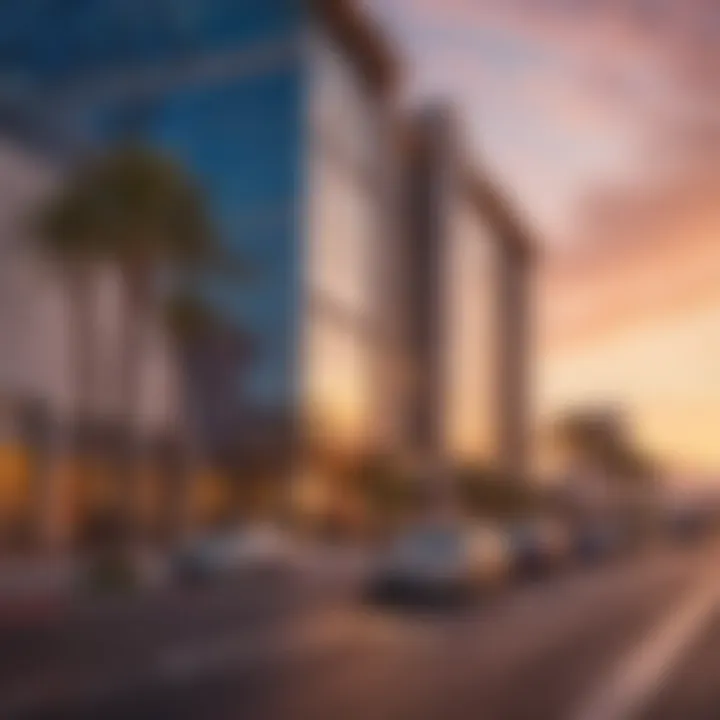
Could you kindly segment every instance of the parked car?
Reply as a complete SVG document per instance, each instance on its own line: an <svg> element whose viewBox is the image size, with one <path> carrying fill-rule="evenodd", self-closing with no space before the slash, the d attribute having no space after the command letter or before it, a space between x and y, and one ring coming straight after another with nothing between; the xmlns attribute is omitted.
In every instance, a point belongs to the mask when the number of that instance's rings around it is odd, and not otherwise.
<svg viewBox="0 0 720 720"><path fill-rule="evenodd" d="M512 554L512 565L515 573L521 576L535 576L554 570L570 560L572 553L572 545L570 533L565 526L558 522L550 520L533 520L512 525L508 531L510 550Z"/></svg>
<svg viewBox="0 0 720 720"><path fill-rule="evenodd" d="M630 540L619 524L607 521L603 522L584 523L575 528L573 532L573 546L576 557L582 562L593 563L600 562L613 557L622 551L624 546L630 546Z"/></svg>
<svg viewBox="0 0 720 720"><path fill-rule="evenodd" d="M371 593L374 598L384 600L459 600L495 586L505 578L509 569L510 557L504 535L490 525L446 524L421 525L406 531L397 538L380 561L371 580Z"/></svg>
<svg viewBox="0 0 720 720"><path fill-rule="evenodd" d="M289 570L292 565L291 544L281 532L272 526L259 525L237 528L227 531L218 532L189 541L177 553L174 560L175 575L182 581L204 581L250 573L275 573Z"/></svg>

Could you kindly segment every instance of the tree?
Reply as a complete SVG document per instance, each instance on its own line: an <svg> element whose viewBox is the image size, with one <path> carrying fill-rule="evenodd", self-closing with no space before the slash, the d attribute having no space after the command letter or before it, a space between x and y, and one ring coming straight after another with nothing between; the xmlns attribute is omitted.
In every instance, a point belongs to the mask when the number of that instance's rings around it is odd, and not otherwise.
<svg viewBox="0 0 720 720"><path fill-rule="evenodd" d="M256 453L251 457L246 453L241 453L235 438L229 438L216 431L213 444L204 436L205 424L216 424L218 408L222 410L222 425L236 428L239 412L237 395L241 392L239 372L246 368L255 355L255 340L249 333L232 322L196 291L181 289L168 296L165 305L165 320L179 363L182 398L184 408L181 432L183 436L187 462L183 471L184 481L174 500L176 504L176 518L182 513L193 469L189 455L200 452L198 445L209 451L213 461L221 465L231 493L238 507L248 487L247 473L259 472ZM245 477L238 473L238 464L242 464Z"/></svg>
<svg viewBox="0 0 720 720"><path fill-rule="evenodd" d="M639 483L647 482L653 475L655 470L653 461L636 446L615 418L604 413L578 411L566 415L557 422L554 429L556 437L572 461L590 469L600 472L617 481Z"/></svg>
<svg viewBox="0 0 720 720"><path fill-rule="evenodd" d="M174 356L178 358L179 374L179 390L182 394L181 421L179 431L181 438L179 445L177 484L172 490L172 497L168 504L172 536L179 537L183 536L189 524L191 487L193 478L200 460L199 455L198 431L195 425L196 419L195 397L192 391L192 372L189 366L189 355L193 346L202 341L209 328L214 325L215 319L208 305L197 296L186 292L177 292L169 296L164 306L165 324L174 347Z"/></svg>
<svg viewBox="0 0 720 720"><path fill-rule="evenodd" d="M86 175L95 209L96 232L105 238L104 246L110 258L121 271L125 297L125 320L121 345L123 356L120 386L124 417L130 427L137 407L139 387L139 368L145 319L157 308L156 293L161 273L182 268L188 269L205 261L211 253L214 238L201 194L181 168L176 163L154 152L138 147L129 147L112 152L95 163Z"/></svg>
<svg viewBox="0 0 720 720"><path fill-rule="evenodd" d="M92 268L98 261L113 264L120 272L124 294L118 402L124 439L119 465L119 477L127 504L125 512L128 521L132 515L136 497L137 415L140 394L146 319L158 311L160 281L194 280L202 273L219 268L232 268L233 264L221 252L202 193L189 176L176 162L152 150L136 145L115 149L91 161L73 176L53 203L48 219L49 250L61 259L72 282L75 312L79 319L93 307L86 290L93 277ZM78 394L93 374L83 361L91 355L78 356ZM87 347L88 340L78 338L78 347ZM86 322L77 322L84 332Z"/></svg>

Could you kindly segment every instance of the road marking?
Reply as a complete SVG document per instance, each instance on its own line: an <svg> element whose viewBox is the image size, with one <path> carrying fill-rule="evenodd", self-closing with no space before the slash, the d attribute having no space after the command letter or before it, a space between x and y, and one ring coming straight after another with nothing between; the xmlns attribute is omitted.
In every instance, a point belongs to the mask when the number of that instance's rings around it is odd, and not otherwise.
<svg viewBox="0 0 720 720"><path fill-rule="evenodd" d="M688 596L678 606L617 664L577 713L572 714L572 720L629 720L645 706L692 645L702 630L713 619L720 600L720 581L702 583Z"/></svg>

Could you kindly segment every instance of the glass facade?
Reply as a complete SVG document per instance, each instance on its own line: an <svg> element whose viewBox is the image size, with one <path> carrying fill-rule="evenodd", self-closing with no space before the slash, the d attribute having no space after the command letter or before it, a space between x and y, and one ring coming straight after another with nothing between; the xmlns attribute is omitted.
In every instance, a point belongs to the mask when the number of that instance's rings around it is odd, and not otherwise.
<svg viewBox="0 0 720 720"><path fill-rule="evenodd" d="M340 442L358 449L371 440L373 411L377 412L380 306L379 272L389 253L381 226L385 212L382 101L370 90L354 56L309 21L299 0L77 0L62 6L53 0L14 1L0 5L0 78L40 99L45 90L72 95L73 123L99 143L112 143L132 131L183 161L204 188L227 250L251 266L252 281L231 287L209 281L204 291L256 341L258 358L237 377L246 404L293 416L300 397L301 411ZM449 454L477 460L493 455L493 406L497 404L497 243L464 187L452 187L448 212L447 263L438 304L440 336L426 341L439 345L442 379L437 415ZM100 83L119 90L83 104L78 88ZM234 57L206 76L196 72L208 59ZM143 79L149 69L157 80L150 89ZM273 61L256 64L258 48ZM425 288L430 297L416 301L433 304L434 287Z"/></svg>
<svg viewBox="0 0 720 720"><path fill-rule="evenodd" d="M137 134L180 160L199 181L207 196L226 248L251 266L251 282L231 288L209 281L205 293L257 341L257 361L238 378L244 402L294 415L298 396L303 414L332 430L333 442L357 448L368 439L373 400L377 297L375 265L383 203L380 184L380 106L354 56L318 24L312 24L301 0L78 0L61 10L54 0L4 3L0 11L0 75L31 98L49 91L70 99L71 117L61 119L101 146ZM208 73L202 69L218 58L231 58Z"/></svg>
<svg viewBox="0 0 720 720"><path fill-rule="evenodd" d="M68 2L53 0L9 0L0 7L0 77L24 88L52 89L117 72L141 71L152 65L193 59L198 56L237 49L261 42L276 40L295 31L302 11L301 0L121 0L75 0Z"/></svg>
<svg viewBox="0 0 720 720"><path fill-rule="evenodd" d="M86 140L108 146L132 133L180 160L204 189L225 248L250 268L251 281L233 287L207 280L205 292L257 345L257 361L237 379L244 405L285 414L296 390L295 346L300 285L298 252L303 153L304 71L300 40L304 17L298 0L142 0L81 0L71 3L35 0L4 3L0 9L0 77L11 79L28 97L42 98L45 91L72 98L70 117L56 118L81 131ZM198 73L210 60L231 54L235 60L208 74ZM106 87L99 100L93 93L83 95L82 87ZM273 61L260 66L253 63L259 49ZM148 88L144 81L149 71L164 81Z"/></svg>
<svg viewBox="0 0 720 720"><path fill-rule="evenodd" d="M444 287L445 303L443 381L445 444L449 456L463 462L493 462L496 454L495 440L496 366L498 334L496 325L498 276L495 257L496 243L479 210L459 187L454 194L450 212L450 227L444 276L450 279Z"/></svg>
<svg viewBox="0 0 720 720"><path fill-rule="evenodd" d="M149 116L147 131L153 142L182 160L196 176L206 191L226 248L250 268L250 281L231 288L209 282L206 291L215 302L255 339L259 360L251 370L252 376L245 384L251 400L270 407L283 407L292 392L292 348L298 287L297 246L297 225L301 153L301 80L298 68L291 67L283 71L219 85L180 89L162 100Z"/></svg>
<svg viewBox="0 0 720 720"><path fill-rule="evenodd" d="M8 100L22 105L25 113L42 107L40 122L57 124L95 149L136 137L181 161L204 192L225 250L249 268L249 279L232 283L217 277L204 278L201 290L253 347L249 359L229 360L222 348L188 368L196 381L180 400L193 399L193 416L204 428L209 451L254 444L275 455L274 438L286 439L298 414L332 459L325 465L301 457L294 486L321 499L307 503L332 505L336 478L365 452L380 449L424 457L443 454L451 461L489 463L497 459L499 300L498 240L464 185L445 187L445 160L433 150L414 169L410 218L389 218L388 177L402 161L400 148L390 146L381 78L356 55L373 50L341 20L327 20L353 51L336 43L331 32L314 25L302 0L12 0L0 4L0 117ZM395 413L397 446L376 444ZM388 237L389 220L400 238ZM272 471L287 472L282 461Z"/></svg>

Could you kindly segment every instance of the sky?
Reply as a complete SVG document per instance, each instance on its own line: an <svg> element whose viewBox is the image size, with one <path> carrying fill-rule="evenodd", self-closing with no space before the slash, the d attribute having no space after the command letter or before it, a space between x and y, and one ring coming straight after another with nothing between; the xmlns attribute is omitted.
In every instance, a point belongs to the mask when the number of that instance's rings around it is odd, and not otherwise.
<svg viewBox="0 0 720 720"><path fill-rule="evenodd" d="M720 469L720 0L367 0L404 55L410 102L428 98L450 99L463 111L467 143L475 156L504 186L532 223L543 251L537 274L537 408L540 425L573 406L610 405L624 409L644 446L674 468L705 473Z"/></svg>

